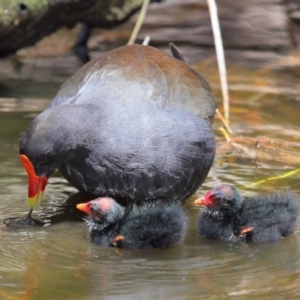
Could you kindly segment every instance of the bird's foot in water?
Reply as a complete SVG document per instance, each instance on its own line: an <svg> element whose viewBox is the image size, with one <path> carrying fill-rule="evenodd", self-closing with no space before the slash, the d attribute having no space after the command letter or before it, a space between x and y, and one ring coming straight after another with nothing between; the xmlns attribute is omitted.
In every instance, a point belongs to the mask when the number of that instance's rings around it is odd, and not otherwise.
<svg viewBox="0 0 300 300"><path fill-rule="evenodd" d="M26 216L26 220L25 218L27 224L31 226L36 225L42 226L46 224L46 223L40 220L36 219L35 220L32 216L33 209L30 209L30 210L27 217Z"/></svg>
<svg viewBox="0 0 300 300"><path fill-rule="evenodd" d="M110 241L110 245L115 246L113 247L118 247L118 243L124 240L125 239L124 236L120 235L117 236L111 239L110 239L109 243Z"/></svg>

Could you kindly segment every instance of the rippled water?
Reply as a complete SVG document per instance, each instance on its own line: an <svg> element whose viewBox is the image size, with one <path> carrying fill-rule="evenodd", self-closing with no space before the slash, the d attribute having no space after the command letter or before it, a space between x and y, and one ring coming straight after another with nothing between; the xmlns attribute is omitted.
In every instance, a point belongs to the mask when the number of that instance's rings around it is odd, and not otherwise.
<svg viewBox="0 0 300 300"><path fill-rule="evenodd" d="M37 226L31 227L19 221L25 218L28 211L26 200L27 188L27 177L18 159L18 144L21 134L27 127L32 118L45 107L55 93L57 87L47 90L42 99L33 97L0 98L0 217L1 221L0 234L0 299L116 299L168 299L295 299L300 295L300 262L299 249L300 237L298 233L274 244L224 244L197 237L196 224L200 209L192 204L194 199L189 199L185 206L189 219L189 231L184 243L167 249L142 250L138 251L99 247L91 243L80 213L76 211L75 205L85 198L70 187L58 173L50 179L42 206L34 212L34 216L45 221L46 225L42 227ZM281 97L280 102L271 97L265 97L263 101L255 103L242 103L240 94L235 94L236 101L232 114L232 129L242 135L254 136L262 135L299 142L299 102L290 98ZM199 194L224 181L235 184L242 187L261 179L279 175L294 168L283 163L276 164L248 159L247 155L233 152L229 153L220 151L217 156L213 167ZM272 181L244 190L253 191L287 188L299 192L299 173L290 177ZM218 130L220 123L216 118L215 128L219 149L225 142ZM240 118L251 109L256 112L256 118Z"/></svg>
<svg viewBox="0 0 300 300"><path fill-rule="evenodd" d="M57 172L50 178L42 205L34 211L33 216L45 222L45 226L30 226L24 221L29 209L27 203L27 176L19 160L19 139L33 117L45 108L65 78L74 72L78 66L75 59L69 55L49 59L41 58L27 59L23 72L30 76L27 80L22 73L21 80L4 80L0 85L0 299L128 299L298 299L300 295L300 237L299 232L274 244L225 244L197 237L196 226L200 208L193 205L193 200L209 189L223 182L232 183L249 193L282 189L289 189L300 194L299 173L276 180L268 180L260 185L248 186L252 183L282 175L300 167L300 123L299 78L286 76L279 72L271 75L258 73L249 74L249 70L239 68L230 72L239 83L231 86L231 126L237 137L251 139L248 144L241 138L234 147L226 142L219 129L221 122L216 117L214 127L218 148L214 164L204 184L195 196L185 202L185 207L189 220L189 229L184 243L167 249L139 250L126 250L100 247L89 242L87 229L82 221L83 214L76 210L76 204L87 198L71 187ZM215 63L204 62L197 67L210 79L215 93L219 96ZM188 61L199 61L198 53L208 50L187 46L184 52L196 55ZM267 137L267 148L261 137ZM8 63L2 63L7 69L11 68ZM4 74L2 67L0 74Z"/></svg>

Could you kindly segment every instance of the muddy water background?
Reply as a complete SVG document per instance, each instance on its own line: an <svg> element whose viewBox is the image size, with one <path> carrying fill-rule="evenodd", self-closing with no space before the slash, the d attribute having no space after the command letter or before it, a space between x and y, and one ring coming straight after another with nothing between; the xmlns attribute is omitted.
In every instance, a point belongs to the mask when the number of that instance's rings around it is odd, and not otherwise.
<svg viewBox="0 0 300 300"><path fill-rule="evenodd" d="M297 299L300 295L300 237L299 233L273 244L224 244L196 237L196 222L201 209L193 206L193 198L187 200L185 206L189 221L189 231L184 243L171 248L137 251L98 247L90 242L80 213L74 207L85 198L66 183L59 173L55 173L49 181L42 206L33 215L47 222L44 227L29 227L15 220L24 218L28 211L27 200L27 177L18 159L19 138L34 116L44 109L54 96L61 83L81 66L69 50L76 31L62 30L39 45L21 52L23 65L20 73L16 72L9 60L0 61L0 242L0 299L205 299ZM216 117L214 127L218 145L218 152L211 172L199 191L198 196L222 182L232 183L240 187L247 193L285 189L290 189L300 195L299 172L287 178L268 181L262 185L247 187L250 183L281 175L291 170L299 168L300 118L298 54L269 56L263 64L258 55L252 55L247 61L231 51L229 55L228 67L232 98L231 125L236 135L256 139L267 137L273 147L263 150L247 145L243 148L229 148L218 128L222 125ZM220 94L214 50L194 48L190 42L182 43L181 47L190 62L209 79L215 93L220 100ZM101 50L123 44L132 28L130 24L111 32L96 32L90 43L93 57L101 55ZM293 143L291 159L280 159L283 147L287 153ZM173 12L167 16L175 21L180 17ZM265 157L262 152L268 152L271 156ZM157 14L156 25L160 22ZM161 48L166 49L167 41Z"/></svg>

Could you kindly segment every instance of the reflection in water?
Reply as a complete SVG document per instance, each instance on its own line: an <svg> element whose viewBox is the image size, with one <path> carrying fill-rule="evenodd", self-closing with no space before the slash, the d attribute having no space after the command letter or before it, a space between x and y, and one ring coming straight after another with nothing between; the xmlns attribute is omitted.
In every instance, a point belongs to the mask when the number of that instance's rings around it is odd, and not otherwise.
<svg viewBox="0 0 300 300"><path fill-rule="evenodd" d="M82 221L84 214L76 209L76 204L93 198L76 191L58 173L51 177L41 206L33 212L33 217L45 222L45 226L29 226L24 222L29 209L27 205L27 176L18 159L18 140L33 116L47 105L47 101L35 99L36 109L19 98L10 106L0 101L0 293L0 299L116 299L166 299L166 297L176 299L269 299L273 298L294 299L300 296L299 278L300 274L300 260L299 251L300 237L298 233L273 244L225 244L197 237L196 226L200 208L193 206L193 198L186 201L185 208L189 217L189 230L184 243L167 249L136 250L106 248L90 243L86 226ZM284 102L284 108L272 105L272 100L264 96L258 103L244 103L243 96L236 94L234 107L238 112L232 111L232 128L239 134L249 136L265 135L299 143L299 101L279 99ZM268 191L288 188L299 193L299 174L276 181L269 181L263 186L255 186L250 189L245 187L254 181L279 175L290 169L284 160L281 164L254 160L237 152L219 152L213 167L205 183L196 196L202 195L209 189L224 182L235 184L246 192ZM255 109L258 117L247 118L247 112ZM219 128L220 124L216 119L215 128ZM219 148L224 142L220 139L218 143ZM243 115L243 123L239 116Z"/></svg>

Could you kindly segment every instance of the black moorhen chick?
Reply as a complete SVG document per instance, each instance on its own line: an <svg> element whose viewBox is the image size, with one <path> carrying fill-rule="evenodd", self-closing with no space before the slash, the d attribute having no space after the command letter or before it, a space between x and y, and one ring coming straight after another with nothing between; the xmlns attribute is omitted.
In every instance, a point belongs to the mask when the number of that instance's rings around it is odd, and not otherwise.
<svg viewBox="0 0 300 300"><path fill-rule="evenodd" d="M31 208L41 201L48 179L57 168L68 182L80 190L88 192L96 196L109 196L127 207L138 202L145 203L154 202L157 198L162 202L180 202L195 192L205 179L213 162L215 151L215 143L211 126L216 107L216 102L206 79L181 60L182 56L173 45L172 52L176 54L176 59L153 47L140 45L132 45L115 49L88 63L79 70L63 85L54 99L46 109L32 121L21 139L20 148L21 160L28 174L29 181L28 194Z"/></svg>
<svg viewBox="0 0 300 300"><path fill-rule="evenodd" d="M194 202L198 205L204 205L206 207L200 217L198 224L198 231L200 236L218 240L236 242L240 241L259 242L272 242L293 234L297 226L297 220L299 212L299 204L297 195L291 192L266 194L259 195L252 198L248 197L243 198L239 191L231 185L224 184L206 193L203 199L199 199Z"/></svg>
<svg viewBox="0 0 300 300"><path fill-rule="evenodd" d="M94 243L106 246L113 246L122 248L137 249L143 249L167 247L178 243L182 241L185 235L187 225L185 216L180 205L176 204L169 206L162 205L158 206L151 205L147 207L133 207L130 213L125 213L125 208L119 204L112 198L105 197L98 198L87 203L78 204L77 208L87 213L90 216L86 219L91 235L91 239Z"/></svg>

